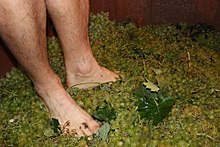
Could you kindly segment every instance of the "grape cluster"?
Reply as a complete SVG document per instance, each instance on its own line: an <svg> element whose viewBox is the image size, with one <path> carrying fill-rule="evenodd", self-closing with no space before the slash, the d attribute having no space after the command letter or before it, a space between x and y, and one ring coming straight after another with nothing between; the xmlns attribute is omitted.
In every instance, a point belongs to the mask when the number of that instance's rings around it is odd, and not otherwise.
<svg viewBox="0 0 220 147"><path fill-rule="evenodd" d="M7 146L88 146L94 147L103 146L130 146L135 147L148 146L152 147L159 146L220 146L220 108L220 89L220 66L219 43L220 37L219 33L214 31L210 32L204 32L197 37L194 41L188 36L183 34L183 30L173 25L149 25L138 29L133 23L118 23L109 20L107 13L101 13L95 15L91 13L89 25L89 35L92 49L95 56L100 64L112 70L119 71L123 75L121 79L114 83L103 84L92 90L82 90L71 88L67 88L67 90L75 101L84 109L92 115L98 108L104 106L107 102L116 111L117 117L109 122L111 129L105 142L98 137L93 135L93 140L88 140L88 138L76 138L70 134L65 135L61 134L48 134L52 129L47 109L45 107L36 92L30 80L21 68L14 68L0 79L0 145ZM163 122L154 127L150 121L141 120L137 111L136 98L133 94L134 90L146 78L160 86L161 89L166 89L169 95L175 98L177 102L169 115ZM51 66L61 79L65 87L65 71L64 60L61 46L57 37L48 38L48 56ZM159 70L160 74L154 71Z"/></svg>

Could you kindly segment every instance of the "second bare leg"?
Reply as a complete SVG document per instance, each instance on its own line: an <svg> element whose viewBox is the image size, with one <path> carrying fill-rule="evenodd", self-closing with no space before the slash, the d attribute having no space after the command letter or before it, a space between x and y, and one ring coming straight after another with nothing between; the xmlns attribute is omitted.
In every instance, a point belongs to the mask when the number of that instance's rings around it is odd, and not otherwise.
<svg viewBox="0 0 220 147"><path fill-rule="evenodd" d="M118 75L107 69L98 65L98 64L92 53L90 46L88 34L88 27L89 5L89 0L46 0L47 6L49 13L52 18L61 41L64 52L65 61L67 77L67 86L77 85L78 88L84 88L93 87L97 85L97 83L102 83L106 82L115 81ZM95 84L90 84L94 82Z"/></svg>

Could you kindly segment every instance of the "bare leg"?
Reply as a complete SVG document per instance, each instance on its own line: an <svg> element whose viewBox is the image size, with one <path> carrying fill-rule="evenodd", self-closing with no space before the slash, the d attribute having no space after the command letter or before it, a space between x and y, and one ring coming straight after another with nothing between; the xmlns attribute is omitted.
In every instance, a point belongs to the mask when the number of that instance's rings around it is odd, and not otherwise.
<svg viewBox="0 0 220 147"><path fill-rule="evenodd" d="M5 0L0 0L0 35L6 43L11 50L14 55L30 76L38 93L42 98L49 110L52 117L59 119L60 124L64 124L68 119L70 122L70 129L76 129L78 136L91 135L91 133L96 132L99 127L98 123L92 119L89 115L78 106L69 95L62 86L59 78L54 73L49 65L47 58L46 43L46 35L45 31L46 25L46 11L45 0L15 0L11 1ZM84 127L86 123L88 127Z"/></svg>
<svg viewBox="0 0 220 147"><path fill-rule="evenodd" d="M103 67L99 66L92 54L89 41L88 32L88 26L89 4L89 0L46 0L47 7L50 15L52 18L61 41L64 52L65 61L67 77L67 85L70 86L75 85L79 88L85 88L97 86L97 82L100 83L114 81L119 76L114 73L110 71ZM81 83L83 85L77 85ZM95 82L96 84L90 84Z"/></svg>

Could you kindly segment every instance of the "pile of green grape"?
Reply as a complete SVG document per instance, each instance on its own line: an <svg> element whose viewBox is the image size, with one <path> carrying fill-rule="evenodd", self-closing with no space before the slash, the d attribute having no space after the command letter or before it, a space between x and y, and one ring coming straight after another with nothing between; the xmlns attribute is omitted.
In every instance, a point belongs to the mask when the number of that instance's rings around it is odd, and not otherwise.
<svg viewBox="0 0 220 147"><path fill-rule="evenodd" d="M52 130L51 121L47 110L40 98L37 94L30 80L23 70L19 68L14 68L0 79L0 146L67 146L112 147L119 146L144 147L148 146L153 147L158 146L160 147L173 146L181 147L186 146L220 146L220 57L219 53L220 49L220 34L214 30L206 30L184 24L172 25L150 25L140 28L129 22L118 23L109 20L107 13L101 13L95 15L91 13L89 25L89 33L91 46L94 54L99 64L108 68L114 71L120 71L122 78L114 83L103 84L94 89L86 90L67 88L67 90L75 101L85 110L92 115L97 109L107 103L114 109L117 114L116 118L109 121L110 129L106 141L95 135L91 141L87 137L81 138L77 138L70 134L54 133ZM152 125L151 121L141 120L136 105L137 98L133 95L134 89L147 79L158 85L161 89L165 89L169 95L177 100L169 116L156 126ZM65 88L65 70L63 54L58 37L48 38L48 54L50 63L55 72L60 77ZM160 71L159 75L156 71Z"/></svg>

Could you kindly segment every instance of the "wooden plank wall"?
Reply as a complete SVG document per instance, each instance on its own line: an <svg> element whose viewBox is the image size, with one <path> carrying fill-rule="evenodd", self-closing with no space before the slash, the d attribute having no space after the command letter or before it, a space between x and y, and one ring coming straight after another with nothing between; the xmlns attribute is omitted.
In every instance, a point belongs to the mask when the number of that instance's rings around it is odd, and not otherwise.
<svg viewBox="0 0 220 147"><path fill-rule="evenodd" d="M119 21L126 20L132 20L136 22L140 26L147 24L152 24L173 23L183 22L192 23L207 23L215 27L220 31L220 0L104 0L106 1L100 0L91 0L91 12L97 13L102 11L110 13L110 18Z"/></svg>
<svg viewBox="0 0 220 147"><path fill-rule="evenodd" d="M206 23L212 25L220 31L220 0L90 0L90 6L91 12L96 13L103 11L108 13L109 11L110 19L120 21L133 20L138 26L142 26L146 24L153 24L176 23L180 22L195 23ZM14 65L14 61L9 53L6 48L0 40L0 76L5 74L7 70L8 72ZM48 34L53 36L53 29L50 27L48 27Z"/></svg>

